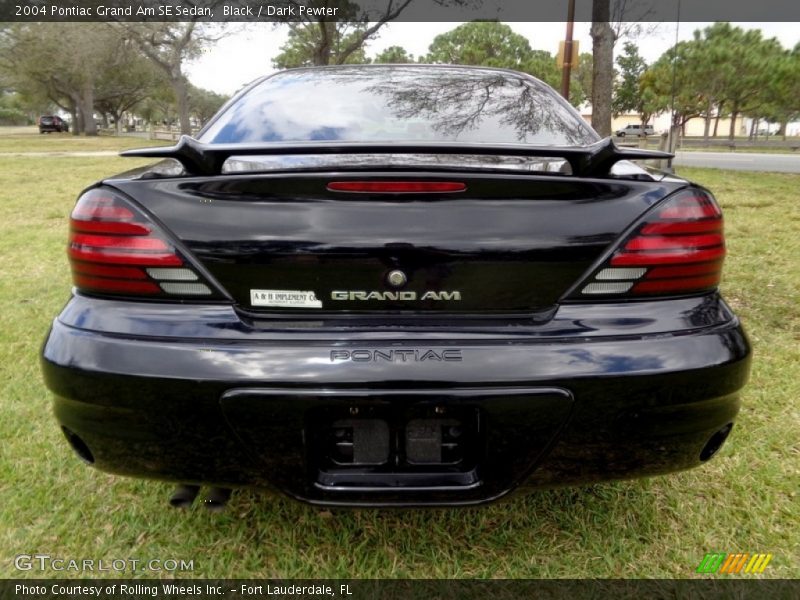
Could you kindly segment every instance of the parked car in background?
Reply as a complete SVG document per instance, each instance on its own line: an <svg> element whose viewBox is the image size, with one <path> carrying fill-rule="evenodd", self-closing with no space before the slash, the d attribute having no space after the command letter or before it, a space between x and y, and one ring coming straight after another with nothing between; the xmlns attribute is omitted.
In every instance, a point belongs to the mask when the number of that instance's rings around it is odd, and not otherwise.
<svg viewBox="0 0 800 600"><path fill-rule="evenodd" d="M555 90L528 75L500 69L423 65L357 65L286 70L258 80L225 105L195 139L185 135L176 146L127 151L124 155L160 159L157 163L103 179L82 192L71 215L68 250L73 285L71 298L53 323L41 355L44 380L54 395L56 417L68 443L82 460L108 472L182 482L172 504L190 504L201 485L212 487L206 503L221 505L235 486L265 486L314 504L361 506L464 505L492 501L519 487L547 487L650 475L696 467L716 454L733 428L750 363L750 347L740 322L718 291L725 249L721 210L710 191L683 178L648 171L630 160L670 156L645 149L618 147L611 138L602 139Z"/></svg>
<svg viewBox="0 0 800 600"><path fill-rule="evenodd" d="M40 117L38 124L40 134L54 132L65 132L69 131L69 124L59 116L51 115L45 115Z"/></svg>
<svg viewBox="0 0 800 600"><path fill-rule="evenodd" d="M616 131L615 134L618 137L642 137L656 134L654 128L650 125L643 126L640 124L630 124L625 127Z"/></svg>

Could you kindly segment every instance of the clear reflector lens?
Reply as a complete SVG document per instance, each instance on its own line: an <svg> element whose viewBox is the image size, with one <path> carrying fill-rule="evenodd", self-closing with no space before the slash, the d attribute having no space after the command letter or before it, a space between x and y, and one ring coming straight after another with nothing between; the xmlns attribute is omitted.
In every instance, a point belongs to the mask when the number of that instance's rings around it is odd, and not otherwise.
<svg viewBox="0 0 800 600"><path fill-rule="evenodd" d="M168 268L147 268L147 273L153 278L160 281L164 280L171 281L194 281L198 280L198 275L189 269L181 268L170 269Z"/></svg>
<svg viewBox="0 0 800 600"><path fill-rule="evenodd" d="M210 289L205 284L199 283L175 283L163 282L159 284L163 291L169 294L180 295L210 295L211 293Z"/></svg>
<svg viewBox="0 0 800 600"><path fill-rule="evenodd" d="M610 282L606 283L591 283L584 287L582 291L583 294L590 294L594 295L603 294L620 294L629 291L633 285L633 282Z"/></svg>
<svg viewBox="0 0 800 600"><path fill-rule="evenodd" d="M646 268L606 268L596 274L595 279L600 280L631 280L639 278L646 272Z"/></svg>

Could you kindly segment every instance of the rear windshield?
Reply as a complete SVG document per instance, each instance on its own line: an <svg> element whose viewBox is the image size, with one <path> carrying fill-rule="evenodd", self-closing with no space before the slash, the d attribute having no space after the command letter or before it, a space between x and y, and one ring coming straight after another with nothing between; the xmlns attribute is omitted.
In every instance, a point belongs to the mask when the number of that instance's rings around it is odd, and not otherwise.
<svg viewBox="0 0 800 600"><path fill-rule="evenodd" d="M389 66L285 71L262 81L228 107L199 137L204 143L314 142L442 142L534 144L539 145L586 145L597 141L598 136L577 113L546 85L501 71L447 67L437 68Z"/></svg>

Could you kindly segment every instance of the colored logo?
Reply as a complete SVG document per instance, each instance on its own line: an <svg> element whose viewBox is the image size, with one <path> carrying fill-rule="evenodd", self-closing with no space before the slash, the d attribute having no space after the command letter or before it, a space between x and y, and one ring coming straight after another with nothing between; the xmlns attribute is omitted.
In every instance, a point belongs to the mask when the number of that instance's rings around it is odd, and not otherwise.
<svg viewBox="0 0 800 600"><path fill-rule="evenodd" d="M753 554L749 553L735 553L731 554L721 553L707 553L696 570L697 573L708 574L737 574L742 573L751 574L762 573L769 563L773 556L772 554L757 553Z"/></svg>

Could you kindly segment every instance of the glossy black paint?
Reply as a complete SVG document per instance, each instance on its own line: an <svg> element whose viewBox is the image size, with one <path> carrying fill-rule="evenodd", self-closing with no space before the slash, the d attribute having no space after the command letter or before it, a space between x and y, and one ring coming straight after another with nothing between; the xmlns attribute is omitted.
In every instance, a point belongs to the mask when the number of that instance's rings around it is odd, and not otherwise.
<svg viewBox="0 0 800 600"><path fill-rule="evenodd" d="M749 371L750 346L738 320L716 292L641 300L584 299L568 294L645 214L690 183L677 178L656 176L619 159L635 155L597 137L574 110L540 81L499 70L405 66L303 70L259 81L231 101L196 140L184 139L176 147L134 153L181 161L138 169L102 182L141 210L217 293L208 300L93 296L76 291L53 323L42 352L42 373L55 398L55 414L70 444L84 459L104 471L198 485L271 487L313 504L351 506L468 505L497 499L519 487L546 487L655 474L698 466L731 428ZM314 98L332 106L363 106L356 118L348 108L310 113L306 123L281 119L280 85L315 81L325 90L346 86L348 94L322 93ZM328 182L363 180L461 181L464 192L429 195L333 192ZM391 269L405 272L404 291L460 293L461 300L332 300L335 290L386 291ZM266 308L250 304L252 289L312 290L323 303L321 308ZM449 102L429 102L446 90ZM359 105L356 88L371 96Z"/></svg>
<svg viewBox="0 0 800 600"><path fill-rule="evenodd" d="M223 172L227 160L233 157L263 156L302 157L308 155L334 155L342 157L371 154L377 156L392 154L417 155L484 155L489 156L562 158L568 163L570 174L585 177L605 176L613 165L621 161L673 158L674 154L645 149L620 147L609 137L584 146L572 146L545 144L537 145L514 143L495 144L452 142L372 142L324 142L311 144L271 143L227 144L205 144L185 134L175 146L135 149L122 152L123 156L173 159L179 162L187 175L218 175Z"/></svg>
<svg viewBox="0 0 800 600"><path fill-rule="evenodd" d="M105 183L129 195L171 230L241 308L258 313L270 310L250 305L250 289L313 290L322 301L322 310L287 309L281 312L325 312L406 311L482 314L549 310L626 228L659 200L688 185L682 181L647 182L514 174L442 173L427 171L361 169L355 174L347 172L230 175L214 178L109 180ZM350 194L327 191L328 182L354 180L367 176L372 180L456 181L466 183L466 192L442 194ZM417 292L416 300L335 301L333 290L386 290L385 277L393 269L401 269L409 278L402 290ZM419 300L428 291L460 291L461 301Z"/></svg>
<svg viewBox="0 0 800 600"><path fill-rule="evenodd" d="M598 305L562 305L548 321L443 319L379 324L374 318L249 322L229 306L177 306L74 297L54 325L42 355L46 382L56 397L56 414L61 424L78 434L94 454L96 467L121 474L218 485L272 487L309 502L336 505L411 505L474 504L494 499L519 486L545 487L661 473L698 465L703 446L715 432L733 421L738 410L738 391L745 383L749 368L749 346L737 320L716 294L693 298ZM398 485L397 474L360 468L362 483L343 485L329 485L308 455L304 438L307 415L316 408L378 410L387 406L403 411L478 409L489 436L481 462L467 477L418 478L420 485ZM410 350L459 348L462 361L332 361L332 349Z"/></svg>

